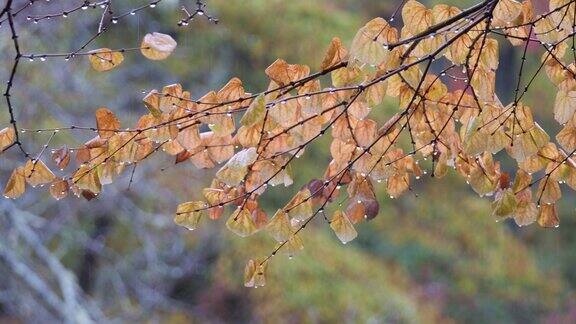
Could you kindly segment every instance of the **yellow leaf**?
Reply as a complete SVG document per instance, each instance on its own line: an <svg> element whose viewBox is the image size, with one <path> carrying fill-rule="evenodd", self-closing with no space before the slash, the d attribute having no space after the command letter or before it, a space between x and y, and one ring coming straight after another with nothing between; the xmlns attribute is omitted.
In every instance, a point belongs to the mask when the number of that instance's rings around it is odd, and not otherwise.
<svg viewBox="0 0 576 324"><path fill-rule="evenodd" d="M565 149L571 152L572 151L576 149L576 128L575 123L571 122L566 124L562 130L556 135L556 138L559 144Z"/></svg>
<svg viewBox="0 0 576 324"><path fill-rule="evenodd" d="M330 222L330 226L343 244L353 240L357 236L357 232L345 213L341 211L337 210L334 214Z"/></svg>
<svg viewBox="0 0 576 324"><path fill-rule="evenodd" d="M51 170L45 165L43 161L39 160L28 160L24 167L24 174L27 183L33 187L46 184L52 182L55 178L55 177Z"/></svg>
<svg viewBox="0 0 576 324"><path fill-rule="evenodd" d="M234 233L242 237L250 236L256 232L257 228L255 224L249 211L245 208L237 208L234 212L229 218L226 223L227 228Z"/></svg>
<svg viewBox="0 0 576 324"><path fill-rule="evenodd" d="M252 260L251 258L246 265L244 273L244 283L245 287L253 287L255 288L265 286L266 281L265 274L267 267L268 262L267 261Z"/></svg>
<svg viewBox="0 0 576 324"><path fill-rule="evenodd" d="M294 234L290 236L290 237L284 244L282 247L281 251L285 254L289 256L291 258L302 250L304 249L303 243L301 239L298 235Z"/></svg>
<svg viewBox="0 0 576 324"><path fill-rule="evenodd" d="M264 95L260 95L254 99L245 113L241 119L241 123L243 126L250 127L262 121L263 121L266 109L265 104L265 99Z"/></svg>
<svg viewBox="0 0 576 324"><path fill-rule="evenodd" d="M516 209L517 205L516 198L512 189L509 188L499 194L495 200L492 205L492 216L501 219L506 218L513 215Z"/></svg>
<svg viewBox="0 0 576 324"><path fill-rule="evenodd" d="M275 240L281 243L287 241L292 234L292 228L289 221L287 213L280 209L275 214L268 224L267 223L266 229Z"/></svg>
<svg viewBox="0 0 576 324"><path fill-rule="evenodd" d="M257 157L256 148L252 147L251 148L245 149L237 153L216 173L216 177L220 180L225 183L229 186L237 186L243 180L246 175L248 171L248 166L254 163Z"/></svg>
<svg viewBox="0 0 576 324"><path fill-rule="evenodd" d="M433 14L431 10L426 9L426 7L419 2L414 0L409 0L402 9L402 17L404 24L403 28L407 30L411 35L415 35L426 30L428 27L432 26L434 22L434 18Z"/></svg>
<svg viewBox="0 0 576 324"><path fill-rule="evenodd" d="M389 52L391 51L384 47L388 44L396 42L398 38L396 29L391 26L382 18L378 17L370 21L357 32L352 42L350 50L350 57L364 63L374 66L379 65L385 61Z"/></svg>
<svg viewBox="0 0 576 324"><path fill-rule="evenodd" d="M72 179L74 184L80 189L88 190L93 193L99 193L101 189L101 184L98 173L93 167L87 165L83 165L74 173Z"/></svg>
<svg viewBox="0 0 576 324"><path fill-rule="evenodd" d="M6 148L14 143L15 139L15 133L13 128L12 127L8 127L1 130L0 131L0 153Z"/></svg>
<svg viewBox="0 0 576 324"><path fill-rule="evenodd" d="M145 35L141 45L141 51L144 56L151 60L164 60L176 49L177 43L170 35L154 32Z"/></svg>
<svg viewBox="0 0 576 324"><path fill-rule="evenodd" d="M90 54L88 57L93 69L100 72L108 71L113 69L122 63L124 59L123 54L117 51L113 51L108 48L102 48L89 52Z"/></svg>
<svg viewBox="0 0 576 324"><path fill-rule="evenodd" d="M204 213L204 208L207 207L205 202L199 201L190 201L178 205L176 213L174 220L175 224L182 226L190 230L196 229L200 220Z"/></svg>
<svg viewBox="0 0 576 324"><path fill-rule="evenodd" d="M519 16L522 11L522 4L514 0L500 0L496 5L493 13L494 17L505 22L511 22Z"/></svg>
<svg viewBox="0 0 576 324"><path fill-rule="evenodd" d="M287 210L289 216L299 221L305 221L313 215L312 207L311 194L309 189L305 188L297 193L291 200L284 208L284 210Z"/></svg>
<svg viewBox="0 0 576 324"><path fill-rule="evenodd" d="M561 124L567 123L574 115L576 111L576 91L569 91L559 90L556 95L555 103L554 108L554 116L557 121Z"/></svg>
<svg viewBox="0 0 576 324"><path fill-rule="evenodd" d="M18 168L14 169L7 183L4 192L4 197L9 198L15 199L21 196L25 191L25 181L24 170L23 166Z"/></svg>

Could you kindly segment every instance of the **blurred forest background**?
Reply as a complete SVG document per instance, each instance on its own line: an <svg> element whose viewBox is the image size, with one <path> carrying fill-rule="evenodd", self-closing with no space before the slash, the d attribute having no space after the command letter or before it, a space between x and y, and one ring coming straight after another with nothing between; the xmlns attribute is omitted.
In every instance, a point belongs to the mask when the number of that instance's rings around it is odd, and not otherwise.
<svg viewBox="0 0 576 324"><path fill-rule="evenodd" d="M490 200L479 198L462 180L449 175L441 179L424 177L402 199L389 199L382 185L379 192L381 212L373 221L359 225L359 238L344 247L324 222L315 223L303 233L305 251L293 259L278 257L269 266L268 284L262 289L243 288L242 273L246 260L269 253L274 241L264 235L246 239L237 238L223 226L223 219L216 222L203 221L199 230L190 232L173 224L173 214L179 202L199 199L213 172L195 169L190 163L174 164L172 156L156 155L136 169L132 186L128 189L129 173L92 201L70 197L57 202L44 190L30 191L17 201L0 199L0 322L30 322L108 320L179 323L188 322L428 322L576 322L576 219L573 193L562 200L559 229L545 229L536 225L520 228L511 221L497 223L490 215ZM24 61L12 92L20 127L31 128L94 124L94 111L103 105L114 111L128 127L146 110L140 99L151 89L179 82L196 97L221 86L234 76L241 78L247 91L258 92L268 86L264 69L277 58L318 68L332 36L339 36L347 46L358 29L373 16L389 17L400 1L364 0L208 0L206 10L220 19L218 25L199 18L186 27L177 27L183 3L193 8L195 1L164 0L160 5L124 19L88 48L138 47L144 34L156 31L172 35L179 43L175 52L167 61L151 62L137 53L126 53L123 66L105 74L92 71L86 58ZM40 1L17 19L21 46L25 53L67 53L84 43L96 32L102 9L93 9L33 24L25 19L29 14L57 12L83 1ZM510 100L522 52L501 41L497 93L504 102ZM551 119L555 90L546 77L538 78L527 100L547 129L558 127ZM309 179L321 172L315 161L329 162L328 147L320 141L295 163L296 181ZM0 26L0 80L7 80L13 56L7 25ZM12 169L21 161L16 150L11 150L0 159L0 183L5 184ZM274 190L267 203L271 212L303 184L296 182L292 188ZM52 143L81 143L94 135L84 132L61 132ZM22 134L29 151L38 152L50 134ZM396 102L388 101L372 112L382 119L398 110ZM123 12L146 2L139 0L114 1L115 10ZM529 56L527 74L534 73L542 50L533 50ZM0 103L0 129L9 124L4 102ZM443 2L465 8L475 1L452 0ZM538 8L547 6L546 0L533 2ZM421 1L430 7L438 1Z"/></svg>

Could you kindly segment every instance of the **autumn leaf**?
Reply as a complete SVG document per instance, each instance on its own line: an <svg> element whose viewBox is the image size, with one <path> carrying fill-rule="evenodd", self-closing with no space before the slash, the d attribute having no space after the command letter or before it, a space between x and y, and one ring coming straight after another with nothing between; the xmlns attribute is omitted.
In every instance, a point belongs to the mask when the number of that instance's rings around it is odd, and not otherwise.
<svg viewBox="0 0 576 324"><path fill-rule="evenodd" d="M0 153L15 142L15 133L13 128L12 127L8 127L1 130L0 131Z"/></svg>
<svg viewBox="0 0 576 324"><path fill-rule="evenodd" d="M89 52L88 58L90 62L93 69L100 72L108 71L113 69L120 65L123 61L124 57L122 53L118 51L114 51L108 48L103 48L95 50Z"/></svg>
<svg viewBox="0 0 576 324"><path fill-rule="evenodd" d="M235 186L239 184L245 177L248 171L248 167L256 161L257 155L255 148L252 147L241 151L237 153L216 173L216 177L223 182L230 186Z"/></svg>
<svg viewBox="0 0 576 324"><path fill-rule="evenodd" d="M110 138L118 131L120 127L120 123L118 119L113 112L106 108L100 108L95 111L96 121L99 136L102 138Z"/></svg>
<svg viewBox="0 0 576 324"><path fill-rule="evenodd" d="M45 165L43 161L39 160L28 160L24 167L24 175L27 183L33 187L50 183L56 178L50 169Z"/></svg>
<svg viewBox="0 0 576 324"><path fill-rule="evenodd" d="M227 228L234 233L239 236L244 237L249 236L257 232L257 228L252 217L250 213L247 209L243 208L237 208L232 214L229 218L226 223Z"/></svg>
<svg viewBox="0 0 576 324"><path fill-rule="evenodd" d="M267 225L266 228L267 232L278 242L283 242L287 241L292 233L292 228L289 221L287 212L286 214L283 210L278 210Z"/></svg>
<svg viewBox="0 0 576 324"><path fill-rule="evenodd" d="M14 169L7 183L4 192L4 197L9 198L15 199L21 196L25 191L25 183L26 183L24 167L19 167Z"/></svg>
<svg viewBox="0 0 576 324"><path fill-rule="evenodd" d="M265 99L264 95L260 95L253 100L248 109L243 116L241 120L241 124L246 127L250 127L260 122L264 119L265 109Z"/></svg>
<svg viewBox="0 0 576 324"><path fill-rule="evenodd" d="M186 202L178 205L176 213L174 220L175 224L182 226L190 230L196 229L201 218L204 214L204 209L207 207L205 202L199 201L192 201L190 202Z"/></svg>
<svg viewBox="0 0 576 324"><path fill-rule="evenodd" d="M344 244L345 244L357 237L357 232L345 213L341 211L337 210L330 221L330 226L333 230L336 235L340 240Z"/></svg>
<svg viewBox="0 0 576 324"><path fill-rule="evenodd" d="M324 70L339 64L347 59L348 52L344 46L343 46L341 41L339 37L334 37L331 42L327 50L323 60L321 64L321 70Z"/></svg>
<svg viewBox="0 0 576 324"><path fill-rule="evenodd" d="M255 288L265 286L266 282L265 275L268 262L267 260L254 260L250 259L245 267L244 276L244 283L245 287L251 287Z"/></svg>
<svg viewBox="0 0 576 324"><path fill-rule="evenodd" d="M163 60L170 56L170 54L176 49L177 43L170 35L154 32L145 35L141 45L141 51L143 55L147 58L151 60Z"/></svg>

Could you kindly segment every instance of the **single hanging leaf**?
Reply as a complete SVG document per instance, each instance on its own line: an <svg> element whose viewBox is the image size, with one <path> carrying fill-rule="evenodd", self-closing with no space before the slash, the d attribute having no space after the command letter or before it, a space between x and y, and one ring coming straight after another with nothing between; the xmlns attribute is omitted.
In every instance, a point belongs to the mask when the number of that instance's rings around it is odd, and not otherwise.
<svg viewBox="0 0 576 324"><path fill-rule="evenodd" d="M186 202L178 205L176 213L174 220L175 224L182 226L190 230L196 229L201 218L204 214L203 210L207 207L206 203L202 201L192 201L190 202Z"/></svg>
<svg viewBox="0 0 576 324"><path fill-rule="evenodd" d="M275 240L281 243L287 241L292 234L292 227L290 226L290 222L287 213L280 209L275 214L268 224L267 223L266 229Z"/></svg>
<svg viewBox="0 0 576 324"><path fill-rule="evenodd" d="M267 260L263 261L255 260L250 259L246 265L244 273L244 283L245 287L253 287L255 288L265 286L266 281L265 277L265 273L267 268L267 264L268 264Z"/></svg>
<svg viewBox="0 0 576 324"><path fill-rule="evenodd" d="M176 49L177 43L170 35L154 32L145 35L141 45L141 51L143 55L147 58L151 60L163 60L170 56L170 54Z"/></svg>
<svg viewBox="0 0 576 324"><path fill-rule="evenodd" d="M27 183L33 187L46 184L52 182L55 178L54 174L48 168L44 163L44 162L40 160L36 160L36 163L32 160L28 160L24 167L24 172L25 178Z"/></svg>
<svg viewBox="0 0 576 324"><path fill-rule="evenodd" d="M249 211L245 208L237 208L227 221L226 224L227 228L234 233L242 237L246 237L252 235L258 230L253 220Z"/></svg>
<svg viewBox="0 0 576 324"><path fill-rule="evenodd" d="M260 95L254 99L245 113L241 119L241 123L243 126L250 127L262 121L263 121L265 113L265 99L264 95Z"/></svg>
<svg viewBox="0 0 576 324"><path fill-rule="evenodd" d="M0 131L0 152L1 152L6 148L14 143L15 139L15 133L13 128L12 127L8 127L1 130Z"/></svg>
<svg viewBox="0 0 576 324"><path fill-rule="evenodd" d="M337 210L334 214L332 219L330 222L330 226L341 241L343 245L357 237L357 232L345 213L341 211Z"/></svg>
<svg viewBox="0 0 576 324"><path fill-rule="evenodd" d="M120 123L118 119L113 112L106 108L103 107L96 110L95 114L98 133L101 138L110 138L118 131L120 127Z"/></svg>
<svg viewBox="0 0 576 324"><path fill-rule="evenodd" d="M118 51L114 51L108 48L103 48L88 52L90 53L88 57L89 60L93 69L100 72L108 71L113 69L120 65L123 62L124 58L123 54Z"/></svg>
<svg viewBox="0 0 576 324"><path fill-rule="evenodd" d="M7 183L4 192L4 197L9 198L15 199L21 196L25 191L25 184L26 182L24 174L24 170L23 166L18 168L14 169Z"/></svg>

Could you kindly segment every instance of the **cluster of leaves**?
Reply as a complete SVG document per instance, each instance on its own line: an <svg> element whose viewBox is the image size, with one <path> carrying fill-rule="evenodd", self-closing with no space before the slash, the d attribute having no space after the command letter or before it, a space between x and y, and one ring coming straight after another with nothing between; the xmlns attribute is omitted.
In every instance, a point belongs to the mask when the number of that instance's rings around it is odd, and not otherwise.
<svg viewBox="0 0 576 324"><path fill-rule="evenodd" d="M52 195L58 200L71 192L91 199L110 183L130 164L134 166L160 150L174 156L176 163L190 161L198 168L219 168L210 186L203 190L204 201L191 201L179 204L174 221L193 231L202 218L218 219L224 215L227 205L233 209L226 222L227 228L239 236L249 236L261 230L267 231L278 244L268 256L248 262L245 269L245 285L251 287L264 286L267 263L278 251L292 256L304 248L299 233L318 215L322 215L338 238L345 244L357 236L354 225L377 216L379 205L374 190L375 183L384 183L391 199L410 190L412 182L426 173L419 165L419 159L431 159L431 176L442 177L453 167L480 196L493 196L493 216L499 219L511 217L521 226L535 222L544 227L559 226L556 203L561 197L561 183L576 189L576 164L571 158L576 151L576 71L574 49L576 1L572 0L551 0L548 12L536 16L530 0L486 0L464 11L446 4L428 8L414 0L403 4L401 12L404 26L399 30L382 18L374 18L359 30L347 49L337 37L330 42L318 73L312 73L308 66L277 60L264 71L271 81L267 90L256 94L247 93L240 79L234 77L222 88L195 99L177 83L151 92L143 99L148 111L133 128L122 129L114 113L104 107L96 110L96 127L84 127L99 134L74 152L77 165L69 177L57 178L40 158L43 152L14 171L5 189L4 195L13 199L24 193L26 183L33 186L49 184ZM555 137L556 141L535 121L530 107L521 101L536 75L522 87L522 63L513 102L504 105L495 93L496 74L499 64L499 46L504 41L524 49L523 62L530 44L539 44L543 49L540 68L558 88L553 117L564 127ZM311 180L269 218L258 200L270 186L293 184L292 162L323 135L330 136L331 159L321 178ZM149 59L166 59L177 43L166 34L147 34L139 50ZM124 60L121 52L101 48L90 53L89 60L96 71L109 71ZM380 125L369 113L388 98L397 99L399 112ZM67 168L72 158L70 149L61 148L53 152L53 161L61 169ZM0 150L10 147L16 138L12 127L0 131ZM517 165L513 182L510 174L501 169L500 160L509 156ZM328 216L325 209L342 195L346 206ZM56 132L65 128L44 130ZM461 86L449 83L456 80Z"/></svg>

